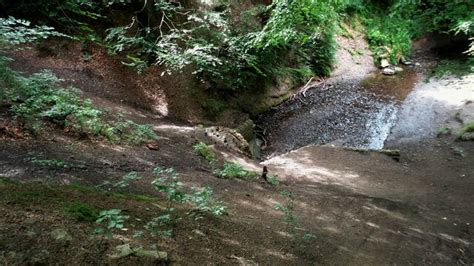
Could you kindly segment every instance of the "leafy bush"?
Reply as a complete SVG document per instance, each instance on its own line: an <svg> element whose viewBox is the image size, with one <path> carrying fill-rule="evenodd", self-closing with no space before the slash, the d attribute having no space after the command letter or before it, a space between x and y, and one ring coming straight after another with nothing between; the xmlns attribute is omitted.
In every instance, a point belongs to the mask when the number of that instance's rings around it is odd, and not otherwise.
<svg viewBox="0 0 474 266"><path fill-rule="evenodd" d="M372 48L378 57L386 57L391 59L392 63L397 63L403 57L409 55L411 46L411 40L426 32L431 32L463 34L473 40L474 26L474 16L472 11L474 8L474 2L470 1L457 1L435 0L420 1L404 0L395 0L388 3L382 3L373 1L360 11L363 15L364 21L367 27L367 37ZM470 48L468 48L467 53L473 53L474 42L471 42Z"/></svg>
<svg viewBox="0 0 474 266"><path fill-rule="evenodd" d="M68 37L65 35L54 31L54 28L46 26L40 26L32 27L30 22L25 20L19 19L12 17L6 18L0 18L0 52L3 53L8 50L18 48L14 47L22 44L37 42L37 41L46 39L53 36L62 37Z"/></svg>
<svg viewBox="0 0 474 266"><path fill-rule="evenodd" d="M154 218L146 224L145 229L149 231L153 236L168 237L172 236L172 230L168 227L182 218L173 217L172 213L174 212L173 204L178 202L181 203L189 203L195 206L195 210L188 212L190 214L209 213L216 216L227 214L227 207L220 201L216 201L213 197L213 191L210 187L198 188L193 187L190 193L186 193L183 188L183 184L179 180L179 174L172 168L167 168L157 167L152 170L156 177L152 183L157 191L163 193L167 196L168 200L167 212L166 213Z"/></svg>
<svg viewBox="0 0 474 266"><path fill-rule="evenodd" d="M211 163L216 161L217 159L215 154L209 146L202 142L199 142L199 143L193 146L195 152L204 157L207 161L211 162Z"/></svg>
<svg viewBox="0 0 474 266"><path fill-rule="evenodd" d="M259 175L256 172L252 171L245 170L242 166L236 163L228 161L227 160L224 164L223 169L217 169L214 171L214 175L223 178L236 177L234 178L250 179L255 178Z"/></svg>
<svg viewBox="0 0 474 266"><path fill-rule="evenodd" d="M388 59L391 63L396 64L405 56L409 55L411 51L411 41L414 36L407 28L409 23L411 22L403 19L386 17L379 15L378 16L365 20L367 27L367 38L371 47L375 54L375 58Z"/></svg>
<svg viewBox="0 0 474 266"><path fill-rule="evenodd" d="M88 0L61 0L55 1L39 0L37 1L22 1L21 3L9 1L0 1L0 16L8 14L21 18L33 19L35 23L47 24L53 26L69 33L81 34L87 39L92 40L96 39L97 35L90 24L95 23L97 24L97 20L105 17L99 13L102 13L104 5L100 1Z"/></svg>
<svg viewBox="0 0 474 266"><path fill-rule="evenodd" d="M474 141L474 134L465 134L474 132L474 121L472 122L465 124L458 136L458 140L465 141Z"/></svg>
<svg viewBox="0 0 474 266"><path fill-rule="evenodd" d="M149 65L154 64L167 66L169 71L179 71L191 65L196 70L192 73L200 79L209 82L212 87L217 89L234 90L274 81L282 71L286 71L290 76L302 74L299 70L308 68L313 75L328 75L331 70L336 46L334 40L335 28L332 26L337 18L337 10L343 10L350 5L349 1L335 2L305 0L299 1L275 0L269 7L258 6L242 12L239 20L228 16L228 12L220 12L197 10L190 10L161 1L155 1L156 16L162 18L161 24L137 29L126 26L110 28L106 39L113 53L127 53L128 64L142 71ZM255 17L269 17L260 23ZM233 8L231 3L228 7Z"/></svg>
<svg viewBox="0 0 474 266"><path fill-rule="evenodd" d="M185 202L185 195L186 195L182 189L183 184L179 180L179 175L173 168L169 168L165 169L160 167L156 167L152 170L156 177L152 182L152 184L157 191L166 194L169 202L168 206L168 210L171 211L173 210L173 202Z"/></svg>
<svg viewBox="0 0 474 266"><path fill-rule="evenodd" d="M163 229L167 227L172 223L173 223L173 219L170 214L165 214L154 218L148 222L145 226L145 229L149 231L150 232L152 236L167 237L171 237L173 232L172 229Z"/></svg>
<svg viewBox="0 0 474 266"><path fill-rule="evenodd" d="M227 214L227 207L220 201L216 201L213 197L213 190L209 187L202 188L192 188L192 193L186 196L186 201L196 206L196 208L198 211L212 214L216 216L221 216Z"/></svg>
<svg viewBox="0 0 474 266"><path fill-rule="evenodd" d="M95 209L88 205L84 203L78 202L74 202L69 204L63 210L70 216L79 221L83 221L92 222L96 221L98 219L98 215Z"/></svg>
<svg viewBox="0 0 474 266"><path fill-rule="evenodd" d="M186 193L183 189L183 185L179 180L179 174L172 168L164 169L160 167L155 167L152 172L157 176L152 183L157 191L165 193L167 195L169 202L168 207L168 211L173 211L172 207L174 202L190 203L196 206L197 210L210 213L217 216L222 215L226 213L226 207L219 201L215 201L213 198L213 193L212 189L208 187L200 188L194 188L193 186L191 193Z"/></svg>
<svg viewBox="0 0 474 266"><path fill-rule="evenodd" d="M122 210L118 209L112 209L108 210L103 210L100 212L96 221L97 224L102 225L94 231L99 234L105 234L108 238L112 238L112 233L114 229L121 229L124 227L124 223L129 217L130 216L123 215L121 214Z"/></svg>
<svg viewBox="0 0 474 266"><path fill-rule="evenodd" d="M0 102L10 106L10 111L18 118L30 125L33 131L38 131L46 120L80 134L103 136L113 142L125 141L132 144L137 144L157 137L148 126L136 124L132 121L126 121L120 116L115 119L106 119L106 116L112 116L105 111L95 108L89 99L82 100L78 95L78 91L72 88L66 90L58 85L61 80L47 70L27 77L7 67L7 63L12 60L3 55L10 46L32 42L52 36L65 36L54 31L49 27L31 27L28 21L11 18L6 19L0 18L0 84L3 88L0 94Z"/></svg>
<svg viewBox="0 0 474 266"><path fill-rule="evenodd" d="M25 77L1 64L0 65L0 83L5 85L4 95L0 95L0 99L10 105L10 109L17 119L21 119L31 126L32 130L36 132L41 128L45 121L51 122L75 133L106 137L109 141L114 142L124 141L131 144L137 144L157 138L149 126L139 125L129 120L125 121L120 117L108 120L104 117L110 116L106 111L95 108L89 99L83 100L79 98L77 90L73 89L66 89L62 88L57 85L61 80L48 71L34 74L30 77Z"/></svg>
<svg viewBox="0 0 474 266"><path fill-rule="evenodd" d="M278 186L280 183L279 179L278 181L278 176L276 175L271 175L269 176L268 176L267 180L270 184L274 186Z"/></svg>

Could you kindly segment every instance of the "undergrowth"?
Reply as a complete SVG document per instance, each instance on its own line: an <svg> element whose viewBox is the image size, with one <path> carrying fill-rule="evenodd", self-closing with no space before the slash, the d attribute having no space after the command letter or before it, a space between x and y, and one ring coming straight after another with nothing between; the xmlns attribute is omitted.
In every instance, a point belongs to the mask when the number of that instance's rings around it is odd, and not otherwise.
<svg viewBox="0 0 474 266"><path fill-rule="evenodd" d="M217 158L211 147L202 142L200 142L193 146L195 152L205 158L208 162L212 163L216 161L217 159Z"/></svg>
<svg viewBox="0 0 474 266"><path fill-rule="evenodd" d="M98 214L96 210L89 205L85 203L79 202L74 202L67 204L64 208L64 212L69 216L79 221L93 222L97 220L98 218Z"/></svg>
<svg viewBox="0 0 474 266"><path fill-rule="evenodd" d="M59 126L66 130L80 135L101 136L112 142L126 142L132 144L139 144L156 138L155 134L149 126L137 124L132 121L95 107L90 99L80 99L78 90L71 88L65 89L58 84L63 80L57 78L52 72L44 71L32 75L28 77L8 67L8 63L13 60L4 55L8 49L19 49L19 45L37 41L52 36L65 36L48 27L31 27L29 22L12 18L4 19L0 17L0 84L2 88L0 95L0 104L8 106L15 118L22 121L35 133L39 133L46 121Z"/></svg>
<svg viewBox="0 0 474 266"><path fill-rule="evenodd" d="M300 228L300 223L299 225L298 219L295 213L294 196L292 192L288 191L284 191L280 194L286 198L286 202L283 204L279 203L275 204L274 208L279 211L283 212L283 217L286 224L286 229L287 233L291 236L296 245L302 245L307 243L315 238L315 236L309 232L305 230Z"/></svg>
<svg viewBox="0 0 474 266"><path fill-rule="evenodd" d="M107 192L96 188L79 185L61 186L52 186L40 183L20 183L4 177L0 177L0 189L5 192L0 194L0 202L11 202L29 208L33 207L58 208L64 216L83 222L95 222L97 226L95 233L111 238L117 233L126 228L126 222L134 212L130 210L125 211L120 209L120 202L127 204L131 201L143 202L150 206L156 206L157 216L143 222L143 231L137 230L132 232L134 237L139 238L147 231L151 236L166 237L171 237L175 226L183 219L202 219L206 214L221 216L227 214L227 206L222 202L215 199L213 191L210 187L199 187L184 188L179 175L174 169L157 167L151 172L154 177L152 184L156 191L166 196L167 207L162 207L157 199L149 196L125 193ZM124 176L123 182L116 183L116 188L124 188L137 180L137 176L132 172ZM183 211L174 210L179 202L181 209L188 209L184 216ZM102 209L106 205L116 205L117 207ZM134 217L137 221L141 221L142 217Z"/></svg>
<svg viewBox="0 0 474 266"><path fill-rule="evenodd" d="M474 9L474 2L470 1L455 1L433 0L422 1L402 0L397 0L386 2L369 1L359 12L359 17L363 22L367 28L367 38L371 47L374 52L377 59L389 59L392 64L397 64L411 54L411 41L416 38L421 36L425 33L437 32L446 35L448 39L450 36L446 34L463 36L471 41L470 47L466 47L466 53L473 55L474 39L474 13L470 11Z"/></svg>
<svg viewBox="0 0 474 266"><path fill-rule="evenodd" d="M447 75L452 75L460 78L466 75L474 72L474 58L470 58L467 60L452 60L444 59L446 60L441 60L431 72L429 77L441 78Z"/></svg>
<svg viewBox="0 0 474 266"><path fill-rule="evenodd" d="M226 161L224 164L222 169L215 169L214 171L214 175L221 178L234 178L249 179L253 179L258 177L258 175L256 172L247 170L241 165L237 163L229 161Z"/></svg>
<svg viewBox="0 0 474 266"><path fill-rule="evenodd" d="M464 125L464 126L461 130L458 136L458 140L465 141L474 141L474 134L472 134L474 132L474 121L473 121ZM466 134L468 133L472 133L470 134Z"/></svg>
<svg viewBox="0 0 474 266"><path fill-rule="evenodd" d="M139 144L156 138L155 134L149 126L137 124L130 120L126 120L121 116L115 116L105 110L98 109L93 104L91 100L87 99L84 100L79 97L78 91L72 88L64 89L57 84L62 81L55 76L51 72L45 71L34 74L30 77L26 77L15 71L8 68L5 61L0 62L0 81L4 86L3 94L0 97L0 101L9 107L15 118L20 120L35 133L39 134L45 123L48 122L57 125L70 132L80 135L98 136L103 137L112 143L123 142L134 144Z"/></svg>

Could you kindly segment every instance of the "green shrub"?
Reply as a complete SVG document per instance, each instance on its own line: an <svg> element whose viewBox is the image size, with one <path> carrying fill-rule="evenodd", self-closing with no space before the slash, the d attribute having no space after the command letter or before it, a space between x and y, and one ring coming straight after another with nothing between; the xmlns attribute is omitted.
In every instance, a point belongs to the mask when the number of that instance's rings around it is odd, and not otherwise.
<svg viewBox="0 0 474 266"><path fill-rule="evenodd" d="M92 222L96 221L98 219L98 215L95 209L88 205L84 203L78 202L74 202L69 204L63 210L70 216L79 221L83 221Z"/></svg>
<svg viewBox="0 0 474 266"><path fill-rule="evenodd" d="M217 159L215 154L212 150L211 147L202 142L199 142L199 143L193 146L195 152L206 159L208 161L211 163L216 161Z"/></svg>
<svg viewBox="0 0 474 266"><path fill-rule="evenodd" d="M4 53L13 49L20 49L20 45L29 43L33 43L42 40L46 39L53 36L60 37L67 37L66 35L56 32L52 27L44 26L37 26L33 27L29 21L13 18L15 17L9 17L7 18L0 18L0 53Z"/></svg>
<svg viewBox="0 0 474 266"><path fill-rule="evenodd" d="M474 132L474 122L470 122L470 123L465 124L458 136L458 140L465 141L474 141L474 134L465 134Z"/></svg>
<svg viewBox="0 0 474 266"><path fill-rule="evenodd" d="M218 177L225 178L233 177L237 178L248 179L256 178L258 175L256 172L252 171L245 170L242 166L236 163L228 161L227 160L224 164L223 169L218 169L214 170L214 174Z"/></svg>
<svg viewBox="0 0 474 266"><path fill-rule="evenodd" d="M25 77L1 64L0 67L0 83L6 84L4 92L3 99L11 106L10 111L14 114L17 119L21 119L31 126L31 130L38 133L45 121L47 121L70 130L74 133L105 137L112 142L126 142L132 144L137 144L157 138L149 126L137 124L129 120L125 120L121 117L108 119L112 115L103 110L95 108L89 99L83 100L79 98L77 90L73 89L66 89L62 88L57 85L60 80L50 72L46 71L34 74L30 77Z"/></svg>
<svg viewBox="0 0 474 266"><path fill-rule="evenodd" d="M474 7L474 2L470 1L456 1L434 0L422 1L400 0L385 2L370 1L363 9L359 11L367 28L367 38L372 49L378 58L389 58L392 63L396 64L402 58L410 54L411 46L411 40L427 32L433 32L459 34L463 34L472 39L474 31L474 16L472 11ZM472 53L472 47L474 47L474 42L471 42L471 48L468 48L467 53Z"/></svg>
<svg viewBox="0 0 474 266"><path fill-rule="evenodd" d="M145 225L145 229L150 232L150 233L153 237L157 236L165 238L166 237L171 237L174 230L170 229L169 230L169 225L173 223L174 222L172 217L169 213L167 214L161 215L152 219Z"/></svg>
<svg viewBox="0 0 474 266"><path fill-rule="evenodd" d="M96 218L96 223L101 226L95 230L96 233L101 234L105 234L108 238L112 238L112 234L114 229L120 229L124 228L124 223L129 217L130 216L123 215L121 214L122 210L118 209L111 209L109 210L104 210L100 211L100 212L97 219Z"/></svg>
<svg viewBox="0 0 474 266"><path fill-rule="evenodd" d="M213 196L213 191L210 187L198 188L193 187L192 192L186 196L186 201L196 206L196 208L198 211L212 214L216 216L219 216L227 214L227 207L220 201L216 201Z"/></svg>
<svg viewBox="0 0 474 266"><path fill-rule="evenodd" d="M213 193L212 189L208 187L200 188L194 188L193 186L191 193L186 193L183 188L183 184L179 180L180 178L178 173L172 168L165 168L157 167L152 170L156 177L152 183L157 191L166 194L169 200L168 211L173 211L173 203L175 202L190 203L196 206L197 210L210 213L218 216L226 213L226 208L220 201L216 201L213 197Z"/></svg>
<svg viewBox="0 0 474 266"><path fill-rule="evenodd" d="M452 132L452 128L448 127L449 126L445 126L438 129L437 134L438 137L445 135L450 135Z"/></svg>
<svg viewBox="0 0 474 266"><path fill-rule="evenodd" d="M0 1L0 7L4 14L11 14L20 18L34 19L35 23L47 24L67 32L77 34L79 38L87 40L93 40L97 39L97 35L91 25L96 23L100 19L105 17L99 13L102 13L104 5L102 1L86 0L61 0L55 1L40 0L36 1L23 1L20 3L9 1Z"/></svg>
<svg viewBox="0 0 474 266"><path fill-rule="evenodd" d="M277 0L267 7L259 5L242 12L239 19L232 18L227 12L220 12L197 10L190 10L183 12L184 8L180 6L172 6L162 1L155 2L157 18L163 16L163 23L157 26L131 30L130 27L117 27L108 29L106 39L112 53L127 53L128 64L142 71L150 64L163 65L169 69L165 72L180 71L187 66L191 66L196 70L192 73L199 79L210 83L211 87L220 90L233 91L244 88L262 87L266 83L275 81L280 71L287 69L296 70L287 73L296 74L295 81L301 78L300 69L310 69L311 73L304 76L321 75L328 75L332 68L336 48L334 38L335 30L333 26L338 18L337 12L358 8L359 3L355 4L348 1L314 1L310 0L296 1ZM204 108L213 112L222 110L223 106L211 100L202 104ZM261 22L257 17L266 17ZM230 4L228 8L232 9L234 5Z"/></svg>
<svg viewBox="0 0 474 266"><path fill-rule="evenodd" d="M180 180L179 174L172 168L155 167L153 170L155 177L152 184L157 191L165 194L168 199L168 203L166 213L152 219L145 225L145 229L150 232L152 236L169 237L172 235L172 230L169 226L181 220L180 216L173 215L175 209L173 207L174 203L189 203L195 206L194 210L187 212L194 216L199 215L202 213L209 213L216 216L227 214L227 207L220 201L214 199L212 189L208 187L200 188L193 187L190 193L186 193Z"/></svg>
<svg viewBox="0 0 474 266"><path fill-rule="evenodd" d="M267 181L272 185L274 186L278 186L280 183L279 179L278 181L278 176L276 175L271 175L267 177Z"/></svg>
<svg viewBox="0 0 474 266"><path fill-rule="evenodd" d="M114 119L112 115L103 110L94 107L90 99L81 99L77 90L72 88L66 89L61 87L57 84L62 81L47 70L27 77L11 69L7 65L11 59L3 55L9 47L36 41L52 36L66 36L53 31L51 27L31 27L29 22L12 18L4 19L0 17L0 82L2 89L0 96L1 102L10 106L10 110L16 118L24 120L36 133L40 129L44 122L48 121L78 133L105 137L113 142L124 141L132 144L136 144L157 138L155 134L148 126L136 124L132 121L126 121L120 116ZM106 119L107 115L113 119Z"/></svg>

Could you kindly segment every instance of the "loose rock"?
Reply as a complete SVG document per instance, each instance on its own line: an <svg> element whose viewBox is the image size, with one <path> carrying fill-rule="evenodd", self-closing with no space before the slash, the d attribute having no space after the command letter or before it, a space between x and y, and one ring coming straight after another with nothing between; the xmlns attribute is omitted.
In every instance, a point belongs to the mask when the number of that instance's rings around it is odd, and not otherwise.
<svg viewBox="0 0 474 266"><path fill-rule="evenodd" d="M400 67L396 66L393 68L396 73L402 72L404 69Z"/></svg>
<svg viewBox="0 0 474 266"><path fill-rule="evenodd" d="M385 68L389 66L390 64L388 60L386 59L382 59L380 62L380 66L383 68Z"/></svg>
<svg viewBox="0 0 474 266"><path fill-rule="evenodd" d="M60 229L56 229L51 232L51 235L55 240L60 241L70 241L73 239L71 235L64 229L58 228Z"/></svg>
<svg viewBox="0 0 474 266"><path fill-rule="evenodd" d="M388 68L384 68L382 72L384 75L394 75L396 72L394 69Z"/></svg>
<svg viewBox="0 0 474 266"><path fill-rule="evenodd" d="M144 257L162 261L166 261L168 258L167 252L165 252L154 250L148 250L138 249L133 253L138 257Z"/></svg>
<svg viewBox="0 0 474 266"><path fill-rule="evenodd" d="M126 257L134 253L135 252L131 249L130 244L123 244L125 245L120 245L115 247L115 248L117 252L110 257L114 258L121 258Z"/></svg>

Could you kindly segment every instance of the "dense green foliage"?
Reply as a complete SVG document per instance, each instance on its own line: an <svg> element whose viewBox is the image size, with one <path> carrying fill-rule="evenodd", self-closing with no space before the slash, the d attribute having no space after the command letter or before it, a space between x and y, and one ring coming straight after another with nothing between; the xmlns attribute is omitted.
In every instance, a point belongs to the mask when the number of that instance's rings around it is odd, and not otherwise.
<svg viewBox="0 0 474 266"><path fill-rule="evenodd" d="M190 66L194 75L214 89L233 90L252 87L261 87L267 82L275 82L277 77L284 76L299 80L315 75L329 75L334 59L335 45L334 38L337 21L342 13L353 6L353 1L341 0L322 1L306 0L298 1L276 0L270 5L255 5L247 10L243 10L233 1L220 1L225 8L211 9L207 10L190 5L185 7L175 2L156 0L150 3L138 1L121 1L61 0L54 3L42 0L33 2L29 1L17 6L0 2L0 6L11 14L60 27L76 36L96 36L92 40L101 41L101 35L112 53L126 54L127 64L143 71L150 65L166 65L166 72L180 71ZM128 10L128 14L142 10L127 24L110 27L111 20L102 19L118 8ZM33 10L38 11L36 17L29 14ZM99 20L100 27L91 26ZM105 37L102 33L104 28L108 28Z"/></svg>
<svg viewBox="0 0 474 266"><path fill-rule="evenodd" d="M458 136L458 139L464 141L474 141L474 121L468 123L466 123L462 129Z"/></svg>
<svg viewBox="0 0 474 266"><path fill-rule="evenodd" d="M157 137L147 125L140 125L128 120L124 120L122 116L114 116L106 111L98 109L93 105L91 100L84 100L79 97L78 91L73 88L65 89L58 84L62 81L50 72L44 71L27 77L20 73L11 69L7 65L11 59L5 56L7 50L15 46L32 42L52 36L66 36L56 32L52 28L44 26L38 27L31 27L29 22L12 18L0 19L0 84L3 88L0 92L0 103L9 107L10 111L19 119L26 123L34 132L38 132L46 120L75 133L105 137L110 141L114 142L125 141L132 144L137 144Z"/></svg>
<svg viewBox="0 0 474 266"><path fill-rule="evenodd" d="M50 72L45 72L34 74L30 77L26 77L0 63L0 82L4 87L0 99L5 104L10 106L10 111L14 114L16 118L26 122L34 132L38 132L46 120L64 128L74 133L105 137L112 142L117 142L124 141L133 144L138 144L142 142L156 138L155 134L148 126L137 124L129 120L125 120L121 117L115 117L106 111L97 109L89 99L84 100L79 97L77 91L71 88L67 89L61 88L58 84L59 80Z"/></svg>
<svg viewBox="0 0 474 266"><path fill-rule="evenodd" d="M184 71L191 73L209 88L226 93L246 88L259 89L282 78L291 78L298 83L312 76L325 76L330 74L333 64L336 47L335 38L342 20L358 19L365 25L368 40L377 58L385 58L396 64L411 53L411 40L427 32L445 33L473 38L474 26L474 3L470 1L427 0L393 0L389 1L359 0L355 1L343 0L318 1L314 0L273 0L271 4L255 1L244 10L240 2L229 0L219 1L220 5L208 8L188 2L160 0L148 1L123 1L61 0L54 3L44 0L23 2L18 5L0 1L3 15L16 15L58 27L72 35L105 44L111 53L125 55L124 63L142 72L150 65L164 66L163 74ZM213 102L204 105L213 108L219 107ZM473 41L467 52L474 53Z"/></svg>
<svg viewBox="0 0 474 266"><path fill-rule="evenodd" d="M411 41L425 33L430 32L455 35L464 35L472 41L467 53L473 54L474 36L474 2L470 1L430 0L425 1L415 0L394 0L389 2L370 1L361 9L362 19L367 27L367 37L378 58L389 58L392 63L397 63L402 59L410 54L411 48Z"/></svg>
<svg viewBox="0 0 474 266"><path fill-rule="evenodd" d="M190 65L194 68L194 74L203 81L210 82L212 87L219 89L229 89L233 90L254 85L264 80L270 81L283 73L296 78L302 78L314 75L328 75L331 70L335 49L334 34L337 15L331 1L308 1L275 1L272 5L265 7L259 6L241 13L239 19L240 23L234 23L228 12L191 10L162 1L155 1L156 12L163 18L159 25L131 30L130 25L109 29L106 40L114 53L126 52L129 60L129 65L137 67L140 71L150 64L165 65L169 71L178 71ZM261 23L249 20L269 14L268 21ZM254 14L249 19L249 13Z"/></svg>
<svg viewBox="0 0 474 266"><path fill-rule="evenodd" d="M258 177L258 175L256 172L247 170L241 165L234 162L228 161L227 160L224 164L222 169L214 169L214 175L221 178L235 178L248 179L252 179Z"/></svg>
<svg viewBox="0 0 474 266"><path fill-rule="evenodd" d="M66 214L79 221L83 221L92 222L97 220L98 219L98 215L96 210L87 204L80 202L72 202L65 207L64 210Z"/></svg>
<svg viewBox="0 0 474 266"><path fill-rule="evenodd" d="M211 147L202 142L200 142L193 146L195 152L203 157L208 161L211 163L215 162L217 160L216 156Z"/></svg>
<svg viewBox="0 0 474 266"><path fill-rule="evenodd" d="M129 217L129 216L121 214L122 210L118 209L112 209L108 210L101 210L96 221L96 223L100 226L94 231L98 234L105 234L108 238L112 238L114 230L119 230L124 228L124 223Z"/></svg>
<svg viewBox="0 0 474 266"><path fill-rule="evenodd" d="M90 24L98 22L96 21L106 17L102 14L104 5L103 1L84 0L61 0L53 1L41 0L37 1L29 0L18 2L6 0L0 0L0 16L6 17L9 16L26 19L32 21L36 24L45 24L57 28L61 28L61 31L73 34L80 39L97 40L98 36L93 28ZM103 22L106 20L100 20Z"/></svg>
<svg viewBox="0 0 474 266"><path fill-rule="evenodd" d="M152 184L157 191L163 193L167 196L169 202L168 207L169 212L173 211L173 203L178 202L185 203L189 203L195 206L197 211L210 213L217 216L226 214L227 207L221 202L214 199L213 192L210 187L197 188L193 187L190 193L186 193L183 188L183 185L180 180L180 175L172 168L165 168L157 167L152 170L156 178L155 178Z"/></svg>

